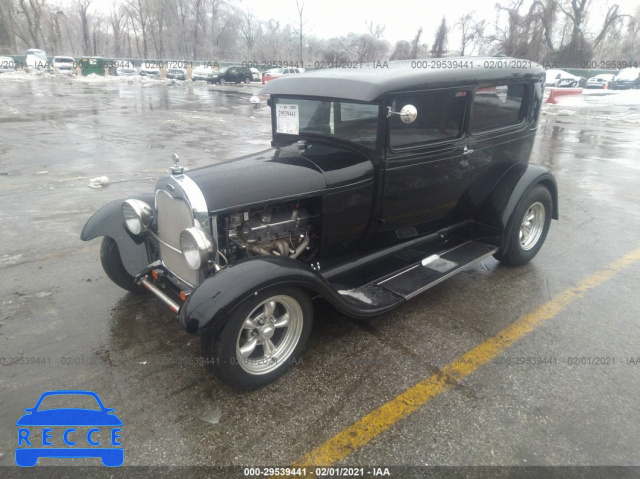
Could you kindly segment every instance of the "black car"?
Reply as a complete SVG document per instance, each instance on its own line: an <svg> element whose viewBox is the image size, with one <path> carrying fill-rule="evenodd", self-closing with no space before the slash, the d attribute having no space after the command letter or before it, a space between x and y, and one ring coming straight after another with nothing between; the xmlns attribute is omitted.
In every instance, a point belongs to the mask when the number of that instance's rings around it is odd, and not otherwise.
<svg viewBox="0 0 640 479"><path fill-rule="evenodd" d="M269 149L237 159L187 171L176 160L169 175L158 179L154 193L140 194L112 202L95 213L82 230L83 241L102 236L101 262L106 273L120 287L135 293L151 291L174 311L185 331L201 335L204 363L223 381L239 389L258 388L278 378L302 352L311 331L314 297L321 296L346 316L363 319L381 315L448 278L492 255L505 264L517 266L531 261L544 243L552 218L558 219L558 193L555 179L545 167L529 164L544 90L545 70L535 63L504 58L467 58L449 59L457 68L415 68L416 62L391 62L387 68L364 67L357 70L330 69L285 77L267 84L261 92L270 95L273 140Z"/></svg>
<svg viewBox="0 0 640 479"><path fill-rule="evenodd" d="M230 66L221 68L219 71L213 73L207 80L208 83L215 83L223 85L228 82L243 83L250 83L253 77L253 73L249 67L243 67Z"/></svg>

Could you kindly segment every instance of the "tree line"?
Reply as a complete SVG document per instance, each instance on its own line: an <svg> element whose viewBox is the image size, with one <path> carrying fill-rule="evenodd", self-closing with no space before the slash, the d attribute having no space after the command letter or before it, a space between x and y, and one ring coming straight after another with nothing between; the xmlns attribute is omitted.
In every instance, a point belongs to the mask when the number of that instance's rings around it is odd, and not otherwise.
<svg viewBox="0 0 640 479"><path fill-rule="evenodd" d="M420 27L413 38L397 41L393 46L384 38L385 26L363 21L360 32L327 39L319 38L310 30L303 0L291 0L290 12L283 15L295 19L286 24L276 19L258 19L250 8L236 0L112 0L107 9L98 9L96 0L74 0L63 5L53 0L0 0L0 54L21 54L26 48L42 48L50 55L101 56L109 58L174 59L197 61L223 60L269 62L303 62L308 65L314 62L363 62L463 55L499 54L567 66L576 66L595 59L633 61L640 60L640 6L632 12L625 12L616 4L610 6L603 17L595 0L514 0L496 4L496 16L491 19L481 18L474 12L465 13L452 21L443 18L432 39L427 38Z"/></svg>

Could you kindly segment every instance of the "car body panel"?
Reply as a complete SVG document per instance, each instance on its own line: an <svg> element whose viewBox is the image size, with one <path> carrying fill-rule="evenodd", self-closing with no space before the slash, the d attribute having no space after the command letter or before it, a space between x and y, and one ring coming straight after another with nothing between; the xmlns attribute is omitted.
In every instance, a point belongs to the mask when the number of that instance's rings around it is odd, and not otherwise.
<svg viewBox="0 0 640 479"><path fill-rule="evenodd" d="M547 186L553 199L553 218L558 218L557 185L548 169L528 164L536 132L545 80L545 69L529 61L520 61L525 67L494 68L491 64L514 60L501 58L473 58L480 66L465 70L441 68L423 70L412 67L411 61L392 63L388 69L369 65L357 72L334 69L283 77L264 86L262 93L271 95L273 141L269 149L240 158L182 172L176 165L175 175L158 179L156 189L175 191L178 178L187 178L195 185L212 220L211 234L220 238L225 219L235 216L247 222L250 207L261 213L268 206L303 201L321 205L319 254L306 262L273 255L258 255L232 261L204 273L179 309L180 323L188 332L213 332L223 326L229 315L242 301L272 285L298 286L324 297L343 313L360 319L381 313L404 302L404 298L375 291L377 264L366 264L374 256L384 262L387 255L406 253L417 242L428 244L424 251L440 252L450 243L484 241L485 255L506 248L517 202L538 183ZM390 147L390 108L396 95L451 90L466 102L461 117L460 135L450 139L424 142L394 149ZM281 98L320 99L333 106L312 111L313 120L325 121L325 111L339 111L331 127L300 134L276 132L276 106ZM524 84L517 119L500 126L474 132L470 124L476 98L481 94L499 98L496 88L504 86L506 103L512 84ZM348 141L332 135L342 120L342 110L330 102L343 101L378 105L376 145ZM83 240L116 229L116 241L131 253L143 255L144 240L135 240L124 229L119 199L94 215L83 231ZM358 268L352 279L373 288L366 304L347 291L341 291L320 268L320 263L334 273L344 276ZM153 251L147 250L147 257L137 263L154 260ZM396 265L396 260L389 256L389 264ZM450 61L469 61L468 57Z"/></svg>
<svg viewBox="0 0 640 479"><path fill-rule="evenodd" d="M81 233L80 237L84 242L102 236L111 237L116 243L125 268L132 277L146 267L152 260L150 246L145 238L133 235L126 229L122 213L122 204L127 198L123 198L114 201L104 206L93 214L86 223ZM128 198L142 200L153 209L155 205L155 198L153 194L132 195Z"/></svg>
<svg viewBox="0 0 640 479"><path fill-rule="evenodd" d="M317 140L309 143L308 149L303 152L293 144L268 149L257 153L233 160L192 170L186 173L202 190L210 212L215 213L299 196L318 195L329 189L373 181L373 167L369 159L357 152Z"/></svg>

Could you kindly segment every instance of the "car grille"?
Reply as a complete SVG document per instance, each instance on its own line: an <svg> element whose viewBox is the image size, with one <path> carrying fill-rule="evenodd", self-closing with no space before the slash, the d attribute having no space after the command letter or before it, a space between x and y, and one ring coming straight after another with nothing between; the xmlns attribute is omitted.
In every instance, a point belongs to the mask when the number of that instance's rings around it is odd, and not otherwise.
<svg viewBox="0 0 640 479"><path fill-rule="evenodd" d="M159 191L156 197L157 218L158 226L158 235L160 239L160 251L162 260L165 266L175 275L192 286L197 286L199 274L188 266L182 254L172 249L165 244L163 242L180 251L180 235L183 230L194 225L194 221L191 209L187 203L180 199L174 199L170 195L163 191Z"/></svg>

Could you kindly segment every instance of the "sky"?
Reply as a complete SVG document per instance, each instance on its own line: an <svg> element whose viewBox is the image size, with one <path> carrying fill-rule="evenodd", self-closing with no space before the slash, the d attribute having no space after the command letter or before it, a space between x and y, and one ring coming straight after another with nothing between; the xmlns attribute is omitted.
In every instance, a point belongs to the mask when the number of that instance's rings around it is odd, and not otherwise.
<svg viewBox="0 0 640 479"><path fill-rule="evenodd" d="M367 31L366 22L385 25L384 38L393 44L399 40L410 40L414 38L418 29L422 26L424 30L422 41L431 44L444 14L450 27L461 17L472 11L476 11L476 17L493 22L496 16L495 3L500 3L504 6L510 4L509 0L449 0L442 1L414 0L304 0L304 15L308 22L306 26L315 37L327 38L345 35L350 32L363 33ZM274 18L284 23L294 23L297 19L296 0L242 0L242 4L250 8L262 21ZM602 22L609 5L617 3L623 12L631 14L640 3L638 0L591 0L592 10L591 20ZM456 31L449 34L449 48L458 48Z"/></svg>
<svg viewBox="0 0 640 479"><path fill-rule="evenodd" d="M305 28L309 34L321 38L327 38L343 36L349 33L367 33L367 22L386 26L383 38L393 44L399 40L410 40L414 38L419 28L424 27L422 42L430 44L444 15L450 28L462 16L472 11L476 11L476 18L494 22L496 15L495 4L509 5L510 0L448 0L432 2L428 0L300 0L304 5ZM259 20L266 21L272 18L280 21L281 25L290 24L297 24L296 0L237 0L233 2L252 11ZM623 13L632 14L639 4L640 0L592 0L591 26L596 27L604 18L609 5L616 3L620 6ZM94 8L107 12L113 0L94 0ZM454 30L449 35L449 48L454 49L458 47L458 32Z"/></svg>

